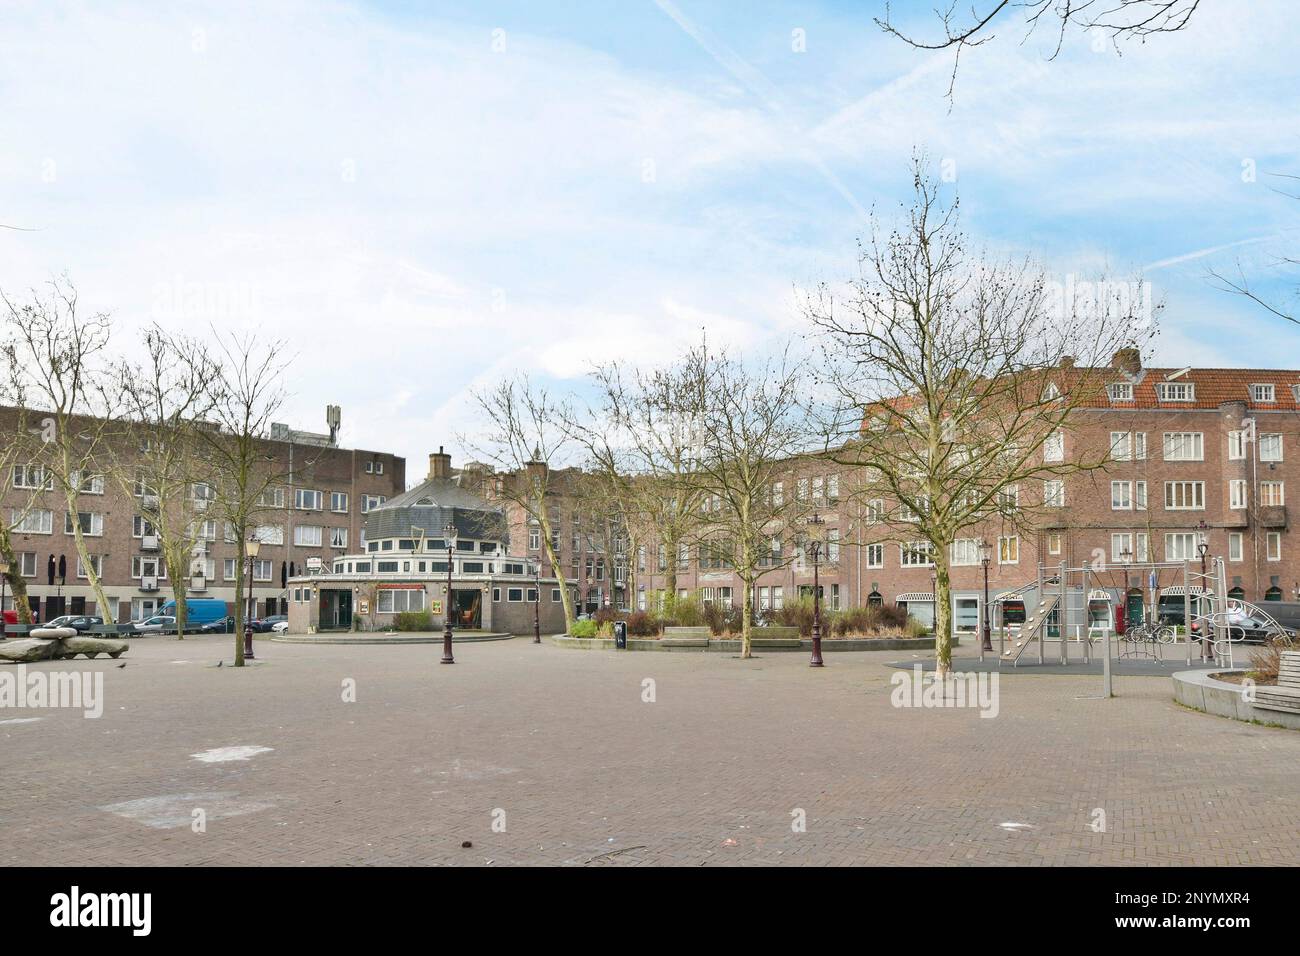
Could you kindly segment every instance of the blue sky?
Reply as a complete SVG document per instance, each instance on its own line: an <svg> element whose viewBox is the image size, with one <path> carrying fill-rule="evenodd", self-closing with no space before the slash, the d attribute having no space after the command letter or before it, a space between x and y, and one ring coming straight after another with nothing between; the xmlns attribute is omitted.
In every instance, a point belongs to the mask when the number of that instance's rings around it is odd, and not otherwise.
<svg viewBox="0 0 1300 956"><path fill-rule="evenodd" d="M88 305L114 313L124 348L147 321L202 332L214 323L286 338L292 399L283 417L300 427L321 428L326 403L341 403L347 443L407 454L416 474L426 452L475 426L467 391L524 368L559 388L577 387L592 360L661 361L707 328L711 339L756 351L804 332L793 289L848 273L867 210L890 216L909 190L908 158L916 147L955 170L965 229L996 254L1034 255L1052 275L1144 272L1166 304L1158 346L1161 364L1298 365L1299 330L1209 286L1208 267L1237 268L1282 293L1272 258L1297 245L1300 204L1271 190L1269 173L1300 173L1294 12L1283 2L1206 2L1187 32L1115 51L1076 35L1052 62L1048 36L1028 39L1009 21L996 40L965 55L952 105L945 97L951 60L885 38L871 21L883 2L727 3L698 0L620 0L616 2L70 4L0 1L0 221L36 231L0 230L0 286L13 292L66 269ZM894 5L918 31L932 27L928 3Z"/></svg>

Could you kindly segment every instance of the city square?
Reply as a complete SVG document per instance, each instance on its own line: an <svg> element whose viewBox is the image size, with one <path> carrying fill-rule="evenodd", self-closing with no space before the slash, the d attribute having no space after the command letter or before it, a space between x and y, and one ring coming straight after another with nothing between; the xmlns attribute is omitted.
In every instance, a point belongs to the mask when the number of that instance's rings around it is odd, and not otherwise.
<svg viewBox="0 0 1300 956"><path fill-rule="evenodd" d="M809 668L803 653L769 653L744 662L733 655L568 650L527 640L456 644L456 665L439 667L437 645L294 645L258 640L255 664L236 670L223 637L142 638L119 660L77 661L75 667L104 673L104 714L95 720L75 710L8 711L0 726L7 771L0 778L0 863L63 866L463 865L467 866L966 865L1295 865L1300 854L1300 733L1196 713L1173 703L1168 676L1116 676L1116 698L1099 700L1100 677L1004 673L997 717L983 720L976 709L926 710L891 706L891 666L912 657L895 651L829 653L825 669Z"/></svg>

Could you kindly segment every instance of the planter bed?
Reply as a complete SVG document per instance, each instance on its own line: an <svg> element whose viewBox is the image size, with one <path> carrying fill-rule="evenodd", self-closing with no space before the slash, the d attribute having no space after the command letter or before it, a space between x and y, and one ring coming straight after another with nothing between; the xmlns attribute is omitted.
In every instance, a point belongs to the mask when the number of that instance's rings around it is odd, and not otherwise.
<svg viewBox="0 0 1300 956"><path fill-rule="evenodd" d="M671 638L640 638L628 637L626 649L638 651L722 652L737 653L741 648L741 641L737 639ZM922 638L839 638L822 640L822 652L841 651L914 650L934 650L934 637ZM811 639L784 638L772 639L755 638L752 642L753 651L793 652L810 651L812 647ZM617 649L613 638L574 638L567 635L559 635L549 638L556 646L574 649L589 649L612 650ZM955 638L952 643L955 648L960 645Z"/></svg>

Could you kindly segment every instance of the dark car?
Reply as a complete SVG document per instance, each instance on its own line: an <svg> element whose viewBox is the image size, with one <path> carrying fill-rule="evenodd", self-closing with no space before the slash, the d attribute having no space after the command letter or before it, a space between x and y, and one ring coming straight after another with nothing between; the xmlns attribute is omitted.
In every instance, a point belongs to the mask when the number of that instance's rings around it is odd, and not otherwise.
<svg viewBox="0 0 1300 956"><path fill-rule="evenodd" d="M272 615L262 618L253 619L248 624L255 633L266 633L271 632L273 625L279 622L287 621L287 615Z"/></svg>
<svg viewBox="0 0 1300 956"><path fill-rule="evenodd" d="M98 616L76 615L64 615L55 618L43 625L45 627L69 627L75 629L79 634L84 633L104 624L103 618Z"/></svg>
<svg viewBox="0 0 1300 956"><path fill-rule="evenodd" d="M1289 642L1294 642L1297 633L1295 629L1274 624L1261 618L1246 616L1234 616L1228 626L1229 638L1234 641L1253 644L1265 644L1278 637L1282 637ZM1199 633L1200 621L1194 621L1192 625L1192 633Z"/></svg>
<svg viewBox="0 0 1300 956"><path fill-rule="evenodd" d="M225 618L206 623L197 628L197 632L202 634L221 633L231 633L234 629L234 619L232 615Z"/></svg>

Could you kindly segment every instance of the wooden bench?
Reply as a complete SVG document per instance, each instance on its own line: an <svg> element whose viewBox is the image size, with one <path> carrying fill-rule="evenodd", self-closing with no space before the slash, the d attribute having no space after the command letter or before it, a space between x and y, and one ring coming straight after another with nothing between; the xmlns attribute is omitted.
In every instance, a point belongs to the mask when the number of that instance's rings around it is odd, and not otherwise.
<svg viewBox="0 0 1300 956"><path fill-rule="evenodd" d="M1300 651L1282 652L1277 685L1256 686L1254 706L1259 708L1300 714Z"/></svg>

